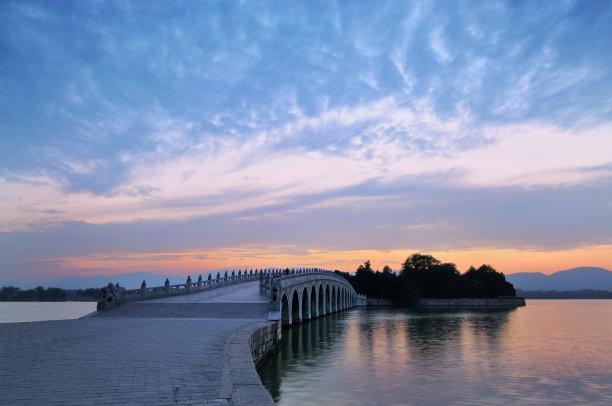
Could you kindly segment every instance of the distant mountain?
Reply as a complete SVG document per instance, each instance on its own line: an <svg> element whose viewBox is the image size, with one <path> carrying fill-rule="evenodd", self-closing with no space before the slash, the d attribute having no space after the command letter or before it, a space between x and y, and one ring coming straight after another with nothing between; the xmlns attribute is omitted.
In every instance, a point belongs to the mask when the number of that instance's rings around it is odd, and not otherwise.
<svg viewBox="0 0 612 406"><path fill-rule="evenodd" d="M75 289L98 288L105 287L110 281L114 284L119 283L121 287L128 289L135 289L140 287L144 279L149 287L165 285L164 284L167 277L171 284L185 283L188 275L180 276L174 275L156 274L144 272L137 272L139 273L122 274L107 276L69 277L57 278L37 283L18 284L18 286L24 289L29 289L37 286L50 287L57 287L65 289ZM192 274L191 276L195 283L199 274ZM208 274L202 273L204 279ZM217 271L213 271L215 276Z"/></svg>
<svg viewBox="0 0 612 406"><path fill-rule="evenodd" d="M585 290L589 289L598 290L608 290L612 291L612 271L597 267L580 267L557 272L550 275L546 275L541 273L518 273L506 275L506 279L513 284L515 288L523 290L538 290L547 291L551 290L564 291Z"/></svg>

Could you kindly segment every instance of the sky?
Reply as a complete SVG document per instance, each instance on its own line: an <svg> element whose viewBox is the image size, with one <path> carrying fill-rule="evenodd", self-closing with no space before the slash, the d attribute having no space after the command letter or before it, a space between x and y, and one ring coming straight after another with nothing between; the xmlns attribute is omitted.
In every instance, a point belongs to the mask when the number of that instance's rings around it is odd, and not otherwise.
<svg viewBox="0 0 612 406"><path fill-rule="evenodd" d="M353 271L367 259L376 270L388 265L397 270L412 252L428 253L465 271L471 265L490 264L502 272L552 272L579 266L612 266L612 3L603 1L320 1L288 2L178 1L0 1L0 284L73 276L111 275L141 271L185 275L226 268L315 267Z"/></svg>

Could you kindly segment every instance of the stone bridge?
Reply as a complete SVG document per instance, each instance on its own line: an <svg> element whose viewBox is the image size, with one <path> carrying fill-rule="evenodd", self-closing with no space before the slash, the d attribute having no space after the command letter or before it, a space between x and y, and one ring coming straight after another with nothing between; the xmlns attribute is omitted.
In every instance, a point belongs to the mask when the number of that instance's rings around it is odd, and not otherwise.
<svg viewBox="0 0 612 406"><path fill-rule="evenodd" d="M318 269L309 269L305 270L286 270L279 273L267 274L260 278L260 293L270 299L271 305L269 320L281 320L283 325L289 325L325 315L356 306L365 306L367 302L366 297L358 294L349 282L344 278L332 272Z"/></svg>
<svg viewBox="0 0 612 406"><path fill-rule="evenodd" d="M223 275L218 272L214 278L212 273L204 280L200 274L197 282L188 277L186 283L170 285L168 279L163 287L147 287L145 280L139 289L126 290L111 284L103 288L104 298L98 305L98 310L106 310L123 303L155 299L192 294L246 282L259 280L259 294L270 301L268 321L281 321L283 325L289 325L357 306L367 306L366 296L359 295L347 280L334 272L316 268L282 269L271 269L235 271L226 271Z"/></svg>
<svg viewBox="0 0 612 406"><path fill-rule="evenodd" d="M277 347L282 331L281 324L288 325L367 303L364 296L358 296L346 280L333 272L316 269L268 269L219 273L192 281L190 277L182 284L171 285L168 280L163 286L150 287L143 281L139 289L125 290L116 283L103 288L104 300L98 304L98 311L81 319L37 322L0 324L0 358L2 362L0 373L0 406L12 406L45 404L49 406L130 404L167 406L186 405L246 406L259 405L274 406L272 398L261 384L255 368Z"/></svg>

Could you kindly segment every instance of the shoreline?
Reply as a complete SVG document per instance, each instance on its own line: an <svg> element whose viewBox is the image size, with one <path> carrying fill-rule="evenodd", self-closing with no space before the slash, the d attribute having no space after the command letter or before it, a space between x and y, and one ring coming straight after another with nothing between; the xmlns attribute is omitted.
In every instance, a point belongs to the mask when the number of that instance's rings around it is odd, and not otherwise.
<svg viewBox="0 0 612 406"><path fill-rule="evenodd" d="M446 299L442 298L420 299L416 307L422 308L441 307L459 308L464 307L521 307L526 305L524 297L500 297L498 298L468 298Z"/></svg>
<svg viewBox="0 0 612 406"><path fill-rule="evenodd" d="M222 387L218 398L230 400L233 406L245 406L254 405L271 406L275 404L269 392L265 389L257 371L257 367L271 356L278 348L280 343L282 326L280 322L261 322L240 329L228 338L224 346L224 360L222 382Z"/></svg>

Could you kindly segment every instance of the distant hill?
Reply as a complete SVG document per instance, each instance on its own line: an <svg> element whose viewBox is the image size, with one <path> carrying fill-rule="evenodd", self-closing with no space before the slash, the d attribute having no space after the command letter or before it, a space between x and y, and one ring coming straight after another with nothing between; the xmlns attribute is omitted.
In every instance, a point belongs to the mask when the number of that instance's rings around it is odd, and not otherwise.
<svg viewBox="0 0 612 406"><path fill-rule="evenodd" d="M506 280L512 283L516 289L532 291L540 290L545 291L555 290L560 291L565 291L586 290L590 289L597 290L607 290L612 291L612 271L597 267L579 267L571 269L557 272L550 275L545 275L541 273L518 273L506 275Z"/></svg>
<svg viewBox="0 0 612 406"><path fill-rule="evenodd" d="M583 290L561 291L554 290L540 291L524 291L517 288L517 295L526 299L612 299L612 291L606 290Z"/></svg>

